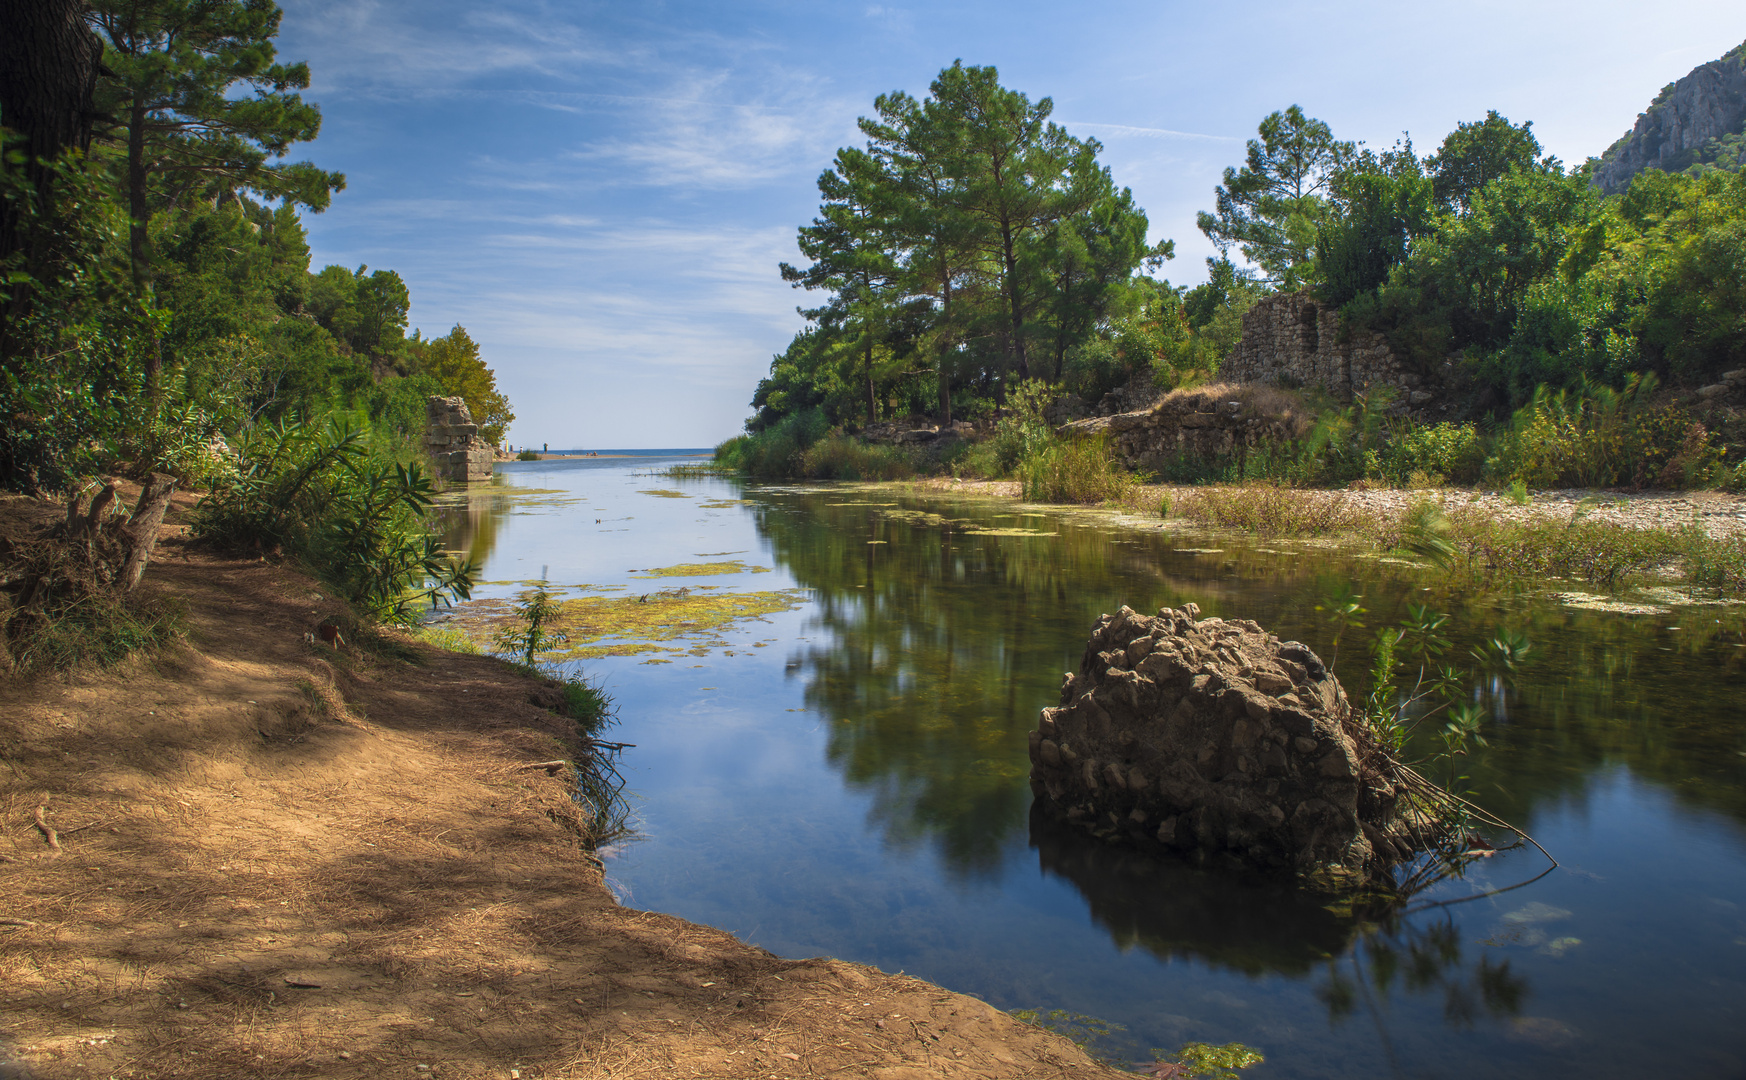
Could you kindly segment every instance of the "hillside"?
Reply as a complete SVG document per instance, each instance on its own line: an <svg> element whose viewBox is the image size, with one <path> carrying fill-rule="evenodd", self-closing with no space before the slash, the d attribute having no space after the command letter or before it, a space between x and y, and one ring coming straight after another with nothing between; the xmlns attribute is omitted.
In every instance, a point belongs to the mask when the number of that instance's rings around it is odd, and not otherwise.
<svg viewBox="0 0 1746 1080"><path fill-rule="evenodd" d="M1679 172L1697 165L1713 165L1734 170L1746 163L1746 42L1716 60L1698 67L1662 90L1630 130L1597 160L1593 182L1609 195L1626 189L1632 177L1647 167Z"/></svg>

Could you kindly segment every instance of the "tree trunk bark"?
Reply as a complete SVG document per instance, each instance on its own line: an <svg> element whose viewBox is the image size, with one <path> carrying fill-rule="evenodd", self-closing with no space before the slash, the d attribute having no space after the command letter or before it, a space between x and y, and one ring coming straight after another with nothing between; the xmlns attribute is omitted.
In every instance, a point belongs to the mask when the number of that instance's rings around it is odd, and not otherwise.
<svg viewBox="0 0 1746 1080"><path fill-rule="evenodd" d="M1020 381L1029 379L1028 361L1022 334L1023 320L1013 239L1010 227L1002 224L1003 257L1005 266L1011 330L1011 348Z"/></svg>
<svg viewBox="0 0 1746 1080"><path fill-rule="evenodd" d="M93 98L102 55L102 43L83 21L83 0L7 0L0 4L0 123L23 138L24 174L39 198L44 197L50 173L46 165L67 149L87 150L92 136ZM9 202L0 203L0 258L21 249L19 207Z"/></svg>
<svg viewBox="0 0 1746 1080"><path fill-rule="evenodd" d="M149 240L148 170L145 160L145 134L147 111L143 93L136 92L129 110L127 176L129 208L129 249L132 275L136 294L142 301L150 298L152 280ZM162 346L154 337L145 348L144 367L145 385L148 399L155 404L161 397Z"/></svg>
<svg viewBox="0 0 1746 1080"><path fill-rule="evenodd" d="M865 355L865 381L867 416L867 425L872 426L876 421L876 403L875 386L873 372L873 344L871 334L868 334Z"/></svg>
<svg viewBox="0 0 1746 1080"><path fill-rule="evenodd" d="M138 505L129 520L127 530L131 535L131 545L128 558L121 576L122 591L130 593L138 586L154 549L163 521L176 486L176 480L167 474L153 473L142 491Z"/></svg>
<svg viewBox="0 0 1746 1080"><path fill-rule="evenodd" d="M944 431L951 423L951 375L949 365L950 341L942 343L938 359L938 398L939 402L938 421L940 428ZM951 332L951 287L948 279L943 287L942 324L950 335Z"/></svg>

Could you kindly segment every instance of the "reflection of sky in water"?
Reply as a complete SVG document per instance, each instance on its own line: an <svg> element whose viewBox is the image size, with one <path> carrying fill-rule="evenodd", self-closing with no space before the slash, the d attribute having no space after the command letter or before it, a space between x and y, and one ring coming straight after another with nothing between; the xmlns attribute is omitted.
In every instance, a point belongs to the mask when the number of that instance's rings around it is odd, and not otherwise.
<svg viewBox="0 0 1746 1080"><path fill-rule="evenodd" d="M718 556L776 568L773 574L702 579L734 589L810 588L807 606L727 633L735 649L650 668L633 656L588 662L619 701L630 782L641 798L642 839L608 861L627 902L723 927L784 956L835 955L930 979L1005 1007L1063 1008L1124 1024L1123 1053L1197 1040L1249 1042L1270 1059L1244 1076L1746 1076L1746 717L1738 706L1743 656L1738 615L1690 608L1677 619L1623 617L1500 600L1473 607L1401 581L1395 568L1274 542L1261 551L1225 539L1182 541L1183 553L1159 530L1113 535L1070 514L1041 519L996 508L801 488L747 489L750 505L703 506L742 494L725 481L636 477L642 462L527 463L503 470L506 485L575 492L492 503L487 580L650 587L631 572ZM1565 866L1527 889L1413 915L1386 927L1360 926L1311 902L1105 848L1030 820L1024 738L1099 611L1197 601L1210 613L1251 618L1330 654L1313 605L1345 581L1365 592L1371 628L1393 621L1414 596L1456 613L1462 651L1500 621L1529 633L1536 661L1488 750L1469 762L1482 802L1523 823ZM1436 894L1450 899L1537 873L1538 856L1512 852ZM1348 638L1342 675L1354 690L1363 644ZM972 534L971 529L1058 531L1058 537ZM638 495L654 488L684 490L695 500Z"/></svg>

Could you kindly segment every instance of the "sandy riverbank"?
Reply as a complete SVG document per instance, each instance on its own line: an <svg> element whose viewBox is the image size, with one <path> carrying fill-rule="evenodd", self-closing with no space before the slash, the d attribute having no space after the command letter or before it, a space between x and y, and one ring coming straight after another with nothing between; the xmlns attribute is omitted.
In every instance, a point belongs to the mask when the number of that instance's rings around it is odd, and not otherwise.
<svg viewBox="0 0 1746 1080"><path fill-rule="evenodd" d="M933 984L831 959L784 960L709 928L614 903L563 778L528 765L567 755L567 722L536 704L542 687L492 658L447 653L395 635L334 650L305 636L341 612L319 584L283 565L211 556L170 531L147 578L151 591L187 606L188 644L111 670L0 688L0 986L0 1076L41 1078L434 1077L476 1078L719 1077L1039 1078L1116 1076L1064 1039ZM0 519L16 528L60 513L54 506L0 498Z"/></svg>

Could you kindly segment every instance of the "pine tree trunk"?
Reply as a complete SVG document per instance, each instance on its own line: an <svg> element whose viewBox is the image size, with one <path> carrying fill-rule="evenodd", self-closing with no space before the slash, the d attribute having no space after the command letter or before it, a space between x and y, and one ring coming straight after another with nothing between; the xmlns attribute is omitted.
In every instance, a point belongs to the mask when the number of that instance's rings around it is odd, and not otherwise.
<svg viewBox="0 0 1746 1080"><path fill-rule="evenodd" d="M23 138L25 177L40 198L44 193L50 172L43 166L68 148L87 149L92 136L93 99L102 53L102 43L83 21L84 4L79 0L7 0L0 4L0 123ZM21 245L19 208L9 202L0 204L0 258L17 251Z"/></svg>

